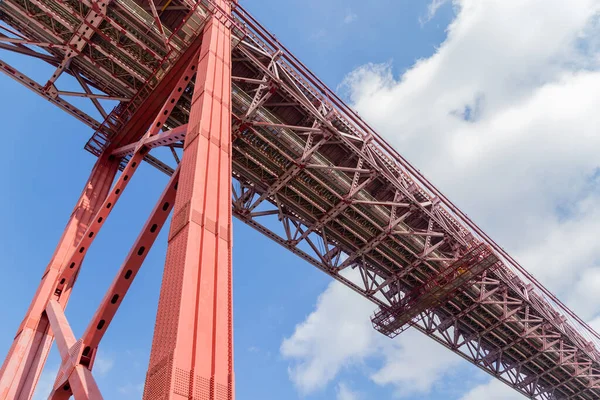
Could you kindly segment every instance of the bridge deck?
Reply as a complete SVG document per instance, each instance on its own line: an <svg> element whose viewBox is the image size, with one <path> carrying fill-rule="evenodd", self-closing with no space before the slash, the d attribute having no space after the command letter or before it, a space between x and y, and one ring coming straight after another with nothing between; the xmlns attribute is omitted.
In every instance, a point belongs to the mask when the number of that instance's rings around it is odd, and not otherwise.
<svg viewBox="0 0 600 400"><path fill-rule="evenodd" d="M597 337L579 318L566 308L412 167L241 7L235 7L233 19L221 14L211 1L155 0L155 12L147 1L117 0L108 3L70 0L4 0L0 2L0 19L16 31L9 46L0 41L0 48L35 57L56 67L58 74L42 86L1 61L0 69L92 127L96 131L85 148L98 156L107 147L135 142L145 132L144 111L152 107L152 93L169 85L169 73L177 68L183 57L190 57L204 22L214 12L234 31L233 70L233 163L234 195L232 202L235 216L378 305L383 310L393 309L411 290L425 284L475 246L483 244L493 249L501 265L484 272L414 319L411 325L530 398L547 399L600 399L600 356ZM108 97L124 101L101 123L70 104L56 81L62 73L69 74ZM193 85L192 81L163 129L168 130L187 123ZM168 163L151 156L146 160L166 173L173 172ZM28 45L42 41L45 51L34 53Z"/></svg>

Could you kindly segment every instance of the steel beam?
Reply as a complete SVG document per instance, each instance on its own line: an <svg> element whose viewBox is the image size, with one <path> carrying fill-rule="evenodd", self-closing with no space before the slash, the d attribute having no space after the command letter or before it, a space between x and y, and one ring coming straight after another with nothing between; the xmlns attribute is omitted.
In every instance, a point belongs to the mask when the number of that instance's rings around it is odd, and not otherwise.
<svg viewBox="0 0 600 400"><path fill-rule="evenodd" d="M167 186L150 215L129 253L85 331L81 339L83 348L81 356L90 360L94 357L96 349L109 326L141 266L167 219L173 207L179 179L179 168L172 176Z"/></svg>
<svg viewBox="0 0 600 400"><path fill-rule="evenodd" d="M43 312L49 301L54 298L62 304L66 304L75 278L88 249L141 162L147 154L148 149L142 142L134 152L122 174L109 192L110 186L119 165L119 159L110 156L110 151L104 156L100 157L81 200L74 214L75 218L69 224L57 251L60 257L56 255L48 268L36 295L0 372L0 399L29 399L41 372L53 337L48 332L48 322ZM159 132L195 72L196 64L190 63L184 71L170 94L165 100L163 105L143 139L146 140ZM89 204L92 200L86 196L92 196L94 208L81 215L77 212L82 204ZM85 225L78 222L83 216Z"/></svg>
<svg viewBox="0 0 600 400"><path fill-rule="evenodd" d="M57 95L53 95L47 92L42 85L1 60L0 61L0 71L4 73L11 78L34 92L57 106L82 122L93 129L96 130L101 128L101 124L96 120L87 114L63 99L62 99Z"/></svg>
<svg viewBox="0 0 600 400"><path fill-rule="evenodd" d="M82 92L63 92L50 85L42 95L90 125L90 121L60 96L79 95L89 98L107 120L89 147L98 156L106 148L116 156L126 155L121 164L130 180L131 164L143 160L171 175L176 171L146 151L157 144L185 146L183 168L200 172L198 157L190 162L190 143L207 139L211 150L227 123L223 117L219 131L204 133L194 125L184 129L197 136L164 132L152 137L142 137L187 62L199 42L194 41L207 13L233 31L235 72L233 105L235 109L232 151L232 175L240 182L240 191L234 190L232 204L235 216L380 306L397 304L410 288L421 286L455 260L460 252L480 243L488 243L507 266L456 291L446 302L422 313L414 322L416 328L528 397L544 399L567 397L584 400L599 398L598 380L600 355L589 339L599 336L532 277L375 132L238 4L230 16L218 1L185 2L186 6L155 5L137 2L130 10L124 2L112 2L97 16L107 23L93 27L85 22L92 0L73 3L50 0L5 0L0 6L18 31L2 27L12 38L0 37L0 47L57 65L71 49L63 47L83 28L98 36L82 37L83 49L72 56L66 71L82 79ZM210 225L203 204L194 215L179 211L178 225L207 237ZM169 121L158 121L170 129L185 123L191 107L195 119L206 106L184 96ZM60 305L69 295L75 274L67 270L55 287ZM109 114L99 105L97 97L132 100ZM189 240L177 239L186 243L185 255L206 262L205 242L193 248ZM3 71L39 93L35 83L9 66ZM116 307L105 300L98 317L108 326ZM124 181L119 181L97 217L106 218L105 206L112 208ZM65 255L64 260L78 264L92 241L84 237L82 255ZM351 267L360 273L354 282L343 277ZM52 399L66 398L72 390L54 391ZM195 179L187 199L198 199ZM172 250L167 262L168 270L176 271ZM125 263L135 268L138 258L135 252ZM218 98L209 86L203 100ZM83 235L96 235L101 225L96 224ZM26 46L39 46L52 55L34 51ZM201 378L184 374L193 385ZM82 357L83 366L92 367L94 362ZM161 54L164 40L173 47ZM107 95L95 95L91 87L103 90ZM177 362L188 363L189 359L178 355ZM171 15L160 15L169 8ZM180 388L184 395L195 395ZM397 223L403 212L406 219Z"/></svg>
<svg viewBox="0 0 600 400"><path fill-rule="evenodd" d="M40 284L0 371L0 400L30 400L44 365L53 340L53 335L49 328L48 318L44 312L49 300L53 296L64 259L70 251L75 251L78 242L102 206L118 168L118 162L109 159L108 155L99 158L79 199L53 256L43 275ZM71 291L67 291L59 301L63 308L66 304Z"/></svg>
<svg viewBox="0 0 600 400"><path fill-rule="evenodd" d="M103 398L95 380L91 374L90 370L77 362L82 350L80 344L76 342L75 337L65 316L62 308L58 301L53 299L48 302L46 311L52 330L56 337L57 346L64 365L68 365L63 369L64 373L65 382L60 382L54 389L50 397L55 397L54 393L59 392L61 397L66 397L64 392L71 392L76 400L102 400Z"/></svg>

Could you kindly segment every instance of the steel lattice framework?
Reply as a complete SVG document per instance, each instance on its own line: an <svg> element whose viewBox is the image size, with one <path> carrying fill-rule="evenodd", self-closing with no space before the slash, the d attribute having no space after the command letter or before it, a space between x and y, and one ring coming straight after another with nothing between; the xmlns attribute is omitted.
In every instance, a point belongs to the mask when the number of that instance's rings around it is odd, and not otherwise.
<svg viewBox="0 0 600 400"><path fill-rule="evenodd" d="M241 220L368 299L378 307L372 319L375 329L393 338L410 325L531 399L600 399L600 337L528 273L349 108L240 5L224 0L1 0L0 5L0 49L34 58L56 68L47 81L40 84L0 59L0 70L92 128L95 132L84 148L99 158L0 372L0 399L30 399L55 335L63 362L51 398L101 399L91 373L97 348L144 259L173 208L169 244L144 399L233 399L233 352L231 340L231 215ZM83 336L75 339L63 311L85 254L142 160L172 177ZM104 119L101 123L68 101L73 96L88 98ZM60 90L60 76L72 75L81 86L80 92ZM153 148L167 146L174 156L168 162L149 154ZM209 327L189 333L181 327L194 318ZM110 113L103 106L105 100L120 101ZM204 291L196 292L186 281L192 280Z"/></svg>

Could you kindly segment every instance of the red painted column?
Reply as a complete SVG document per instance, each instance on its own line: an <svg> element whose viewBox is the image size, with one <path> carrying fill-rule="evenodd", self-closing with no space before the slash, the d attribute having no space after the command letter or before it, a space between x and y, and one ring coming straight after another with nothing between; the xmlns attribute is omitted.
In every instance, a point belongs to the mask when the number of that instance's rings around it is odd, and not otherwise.
<svg viewBox="0 0 600 400"><path fill-rule="evenodd" d="M204 29L184 153L180 166L180 177L168 242L168 247L149 366L143 398L147 400L168 399L230 400L234 398L232 317L231 210L231 62L231 33L222 23L214 17ZM229 7L228 1L220 1L222 8Z"/></svg>
<svg viewBox="0 0 600 400"><path fill-rule="evenodd" d="M105 156L99 158L69 220L53 256L45 271L39 286L25 317L18 330L13 343L0 370L0 400L29 400L32 396L48 355L53 339L53 335L49 330L49 323L44 311L55 287L58 274L68 255L75 247L106 197L118 168L118 160L110 160ZM61 295L60 305L64 308L70 294L70 290Z"/></svg>

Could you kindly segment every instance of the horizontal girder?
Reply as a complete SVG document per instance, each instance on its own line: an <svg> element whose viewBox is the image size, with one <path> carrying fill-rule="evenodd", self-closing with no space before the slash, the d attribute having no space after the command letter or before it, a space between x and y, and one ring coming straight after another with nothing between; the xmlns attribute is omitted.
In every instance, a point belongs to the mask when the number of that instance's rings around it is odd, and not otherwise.
<svg viewBox="0 0 600 400"><path fill-rule="evenodd" d="M150 95L164 83L211 13L233 30L232 106L233 212L236 217L383 308L397 306L409 291L427 284L469 250L483 243L493 249L502 266L482 273L410 322L414 327L528 397L543 399L600 399L598 338L582 321L555 298L410 165L238 4L229 19L211 0L196 2L177 1L165 9L140 0L111 1L102 6L91 0L5 0L0 3L1 19L18 33L5 40L2 48L34 57L76 77L82 86L82 94L52 89L58 78L49 78L49 85L35 83L7 64L0 63L1 70L97 130L85 148L98 156L107 146L127 164L149 126L123 129L139 120L136 113L150 102ZM143 141L149 147L169 145L178 163L176 149L184 140L194 82L189 83L166 118L158 122L164 133ZM87 95L95 106L103 98L126 99L100 124L64 100L66 96ZM172 173L175 168L148 154L144 159L166 173ZM44 49L45 53L33 52L35 47ZM105 94L91 93L93 88Z"/></svg>

